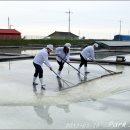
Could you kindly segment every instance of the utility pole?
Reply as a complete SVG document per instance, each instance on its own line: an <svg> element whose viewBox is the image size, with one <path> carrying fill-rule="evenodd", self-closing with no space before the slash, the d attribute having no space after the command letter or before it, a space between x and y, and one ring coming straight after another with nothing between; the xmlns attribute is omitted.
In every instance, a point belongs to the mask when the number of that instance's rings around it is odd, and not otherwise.
<svg viewBox="0 0 130 130"><path fill-rule="evenodd" d="M121 40L121 21L122 23L121 19L119 22L120 22L119 33L119 40Z"/></svg>
<svg viewBox="0 0 130 130"><path fill-rule="evenodd" d="M120 24L119 35L121 35L121 23L122 21L120 19Z"/></svg>
<svg viewBox="0 0 130 130"><path fill-rule="evenodd" d="M80 39L80 29L78 33L79 37Z"/></svg>
<svg viewBox="0 0 130 130"><path fill-rule="evenodd" d="M8 29L10 29L10 25L9 16L8 19Z"/></svg>
<svg viewBox="0 0 130 130"><path fill-rule="evenodd" d="M10 25L10 29L11 29L13 25Z"/></svg>
<svg viewBox="0 0 130 130"><path fill-rule="evenodd" d="M11 29L11 27L14 26L10 24L10 20L8 16L8 29Z"/></svg>
<svg viewBox="0 0 130 130"><path fill-rule="evenodd" d="M70 39L70 15L72 12L69 10L68 12L64 12L68 14L69 14L69 24L68 29L69 37Z"/></svg>

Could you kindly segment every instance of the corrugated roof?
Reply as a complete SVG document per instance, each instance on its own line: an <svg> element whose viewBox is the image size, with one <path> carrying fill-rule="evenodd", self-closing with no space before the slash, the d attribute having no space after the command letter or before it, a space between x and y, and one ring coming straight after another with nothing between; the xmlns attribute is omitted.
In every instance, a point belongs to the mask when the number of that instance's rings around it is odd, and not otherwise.
<svg viewBox="0 0 130 130"><path fill-rule="evenodd" d="M22 34L20 32L14 29L0 29L0 34Z"/></svg>
<svg viewBox="0 0 130 130"><path fill-rule="evenodd" d="M95 41L98 43L102 43L108 46L110 46L117 47L115 46L119 47L126 46L130 46L130 41Z"/></svg>

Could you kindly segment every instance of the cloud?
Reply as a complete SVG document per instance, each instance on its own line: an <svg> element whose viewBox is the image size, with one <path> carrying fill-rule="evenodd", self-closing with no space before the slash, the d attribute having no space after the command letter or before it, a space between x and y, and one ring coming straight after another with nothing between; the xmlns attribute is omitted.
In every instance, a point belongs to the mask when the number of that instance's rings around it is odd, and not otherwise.
<svg viewBox="0 0 130 130"><path fill-rule="evenodd" d="M130 5L130 1L0 1L0 22L1 20L0 27L2 28L7 27L7 21L8 15L10 18L10 22L13 27L19 30L21 30L22 34L39 35L45 35L57 30L63 31L67 31L68 29L68 16L65 12L69 10L73 12L70 17L71 31L77 35L80 29L81 35L85 35L89 34L91 38L93 35L97 38L101 34L103 38L113 38L113 36L112 35L108 37L108 34L118 33L119 27L119 21L121 18L122 22L122 33L127 33L130 27L129 23L130 21L129 14L130 10L129 5Z"/></svg>

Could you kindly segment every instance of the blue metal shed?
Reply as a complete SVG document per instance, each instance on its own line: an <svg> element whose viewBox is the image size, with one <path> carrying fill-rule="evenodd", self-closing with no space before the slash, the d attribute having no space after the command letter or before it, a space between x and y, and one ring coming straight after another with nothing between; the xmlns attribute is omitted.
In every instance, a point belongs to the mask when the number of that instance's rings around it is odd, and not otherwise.
<svg viewBox="0 0 130 130"><path fill-rule="evenodd" d="M130 35L115 35L113 40L126 41L130 41Z"/></svg>

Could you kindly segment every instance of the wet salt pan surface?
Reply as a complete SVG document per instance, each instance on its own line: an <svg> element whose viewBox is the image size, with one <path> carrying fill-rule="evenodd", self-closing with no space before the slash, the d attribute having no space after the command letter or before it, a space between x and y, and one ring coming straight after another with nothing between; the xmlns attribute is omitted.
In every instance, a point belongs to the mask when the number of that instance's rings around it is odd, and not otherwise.
<svg viewBox="0 0 130 130"><path fill-rule="evenodd" d="M119 123L123 123L122 127L120 124L119 128L129 128L130 124L129 112L130 108L130 79L129 81L130 70L129 66L119 66L102 65L106 68L115 71L123 71L122 74L105 77L90 81L89 80L94 78L99 77L103 74L108 74L101 67L97 65L93 65L89 64L88 69L90 72L87 77L87 82L65 90L59 92L59 85L56 76L47 68L43 65L44 73L44 80L46 84L46 91L41 91L40 86L37 86L37 92L33 91L32 83L32 79L34 71L33 65L31 60L27 60L23 61L15 61L11 62L10 67L8 62L0 63L0 101L0 123L1 121L0 129L46 129L50 128L61 129L67 129L72 128L77 129L86 128L109 128L113 129L117 127ZM72 68L67 66L66 64L61 77L77 85L80 81L76 71ZM58 69L57 63L51 61L51 63L55 71ZM127 60L130 59L129 55L126 56ZM77 67L78 67L78 64L71 64ZM64 83L62 87L68 87ZM83 73L83 67L82 70Z"/></svg>

